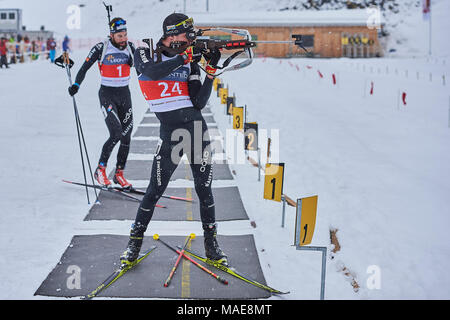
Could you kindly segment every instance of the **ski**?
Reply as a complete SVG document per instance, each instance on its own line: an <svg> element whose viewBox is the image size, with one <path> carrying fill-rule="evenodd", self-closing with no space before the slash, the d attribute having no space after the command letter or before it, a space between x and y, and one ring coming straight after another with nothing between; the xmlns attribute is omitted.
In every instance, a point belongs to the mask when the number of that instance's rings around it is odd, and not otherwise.
<svg viewBox="0 0 450 320"><path fill-rule="evenodd" d="M97 296L97 295L116 281L132 268L134 267L147 257L156 247L157 246L152 246L147 252L142 255L131 264L129 265L123 264L115 271L104 281L94 290L89 294L85 296L82 297L82 299L88 300L93 298Z"/></svg>
<svg viewBox="0 0 450 320"><path fill-rule="evenodd" d="M145 191L133 188L129 189L125 189L120 187L113 187L121 191L133 193L141 195L145 195L146 192ZM162 195L161 197L174 200L177 200L189 202L193 202L193 199L191 198L187 198L175 196L167 195Z"/></svg>
<svg viewBox="0 0 450 320"><path fill-rule="evenodd" d="M211 271L205 267L183 252L183 257L185 258L196 266L207 273L213 277L217 280L226 285L228 285L228 281L227 280L222 278ZM170 245L161 239L160 239L159 235L156 234L152 237L156 240L160 241L169 248L175 252L181 255L181 251Z"/></svg>
<svg viewBox="0 0 450 320"><path fill-rule="evenodd" d="M113 187L109 187L97 185L87 184L76 182L65 180L61 180L66 183L68 183L80 186L84 186L92 188L98 189L109 192L119 194L125 197L137 202L141 202L141 199L135 197L129 194L128 194L124 191L118 190L117 188ZM166 206L162 205L156 204L156 207L163 208L167 208Z"/></svg>
<svg viewBox="0 0 450 320"><path fill-rule="evenodd" d="M93 185L76 182L65 180L62 181L68 183L69 183L81 186L85 186L100 189L106 188L111 189L126 193L132 193L140 195L145 195L145 191L133 188L126 188L114 186L115 187L109 187ZM193 200L194 199L175 196L167 195L162 195L163 198L168 198L168 199L184 201L189 202L193 202Z"/></svg>
<svg viewBox="0 0 450 320"><path fill-rule="evenodd" d="M273 294L287 294L291 292L283 292L266 285L262 284L239 272L234 268L230 266L227 266L216 261L207 258L193 252L193 251L186 249L184 253L188 254L201 261L216 268L225 272L246 282L262 289L268 291ZM179 246L176 247L180 248Z"/></svg>

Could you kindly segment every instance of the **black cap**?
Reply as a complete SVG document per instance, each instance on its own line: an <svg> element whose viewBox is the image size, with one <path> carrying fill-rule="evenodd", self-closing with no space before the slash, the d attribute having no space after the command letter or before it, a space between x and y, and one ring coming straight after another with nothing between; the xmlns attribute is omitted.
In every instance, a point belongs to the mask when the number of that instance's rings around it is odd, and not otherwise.
<svg viewBox="0 0 450 320"><path fill-rule="evenodd" d="M193 19L184 14L180 13L172 13L164 19L163 24L163 31L164 37L181 34L182 33L186 33L194 30L193 25Z"/></svg>

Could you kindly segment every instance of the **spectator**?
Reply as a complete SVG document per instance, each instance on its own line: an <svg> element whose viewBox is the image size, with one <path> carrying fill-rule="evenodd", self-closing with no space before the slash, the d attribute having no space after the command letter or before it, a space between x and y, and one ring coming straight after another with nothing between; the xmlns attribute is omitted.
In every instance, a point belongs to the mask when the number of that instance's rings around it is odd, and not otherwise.
<svg viewBox="0 0 450 320"><path fill-rule="evenodd" d="M69 37L66 35L64 38L62 45L63 47L63 52L70 52L70 46L69 48L70 41Z"/></svg>
<svg viewBox="0 0 450 320"><path fill-rule="evenodd" d="M57 46L56 42L53 38L49 38L47 42L47 49L49 52L49 56L51 63L54 63L56 51L56 46Z"/></svg>
<svg viewBox="0 0 450 320"><path fill-rule="evenodd" d="M6 68L9 68L7 58L7 54L8 50L7 45L6 47L7 42L6 38L2 37L0 40L0 68L4 68L3 67L4 64Z"/></svg>

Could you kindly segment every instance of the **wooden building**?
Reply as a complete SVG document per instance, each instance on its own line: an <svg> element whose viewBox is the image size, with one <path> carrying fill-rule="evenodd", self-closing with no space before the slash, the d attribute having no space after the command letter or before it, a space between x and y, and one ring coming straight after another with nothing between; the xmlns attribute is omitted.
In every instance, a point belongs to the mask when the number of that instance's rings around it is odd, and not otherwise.
<svg viewBox="0 0 450 320"><path fill-rule="evenodd" d="M367 57L382 56L383 52L378 39L378 32L382 26L381 20L378 25L373 25L373 17L369 16L366 10L331 10L327 11L288 11L244 13L201 14L197 13L189 15L194 18L194 24L196 28L204 29L217 27L241 29L245 29L249 31L254 41L280 41L293 40L293 35L302 35L303 44L310 52L309 56L329 58L334 57ZM282 44L271 44L259 43L253 51L255 55L274 57L287 57L306 56L305 51L292 43ZM215 31L204 33L211 37L222 39L240 39L237 36Z"/></svg>

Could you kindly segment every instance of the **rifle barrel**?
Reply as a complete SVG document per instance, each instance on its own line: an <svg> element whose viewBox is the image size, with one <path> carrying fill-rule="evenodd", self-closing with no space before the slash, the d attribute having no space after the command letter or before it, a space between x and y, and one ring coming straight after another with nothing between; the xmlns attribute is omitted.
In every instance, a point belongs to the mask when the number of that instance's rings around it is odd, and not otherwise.
<svg viewBox="0 0 450 320"><path fill-rule="evenodd" d="M251 42L260 43L281 43L279 44L284 43L295 43L295 41L253 41Z"/></svg>

